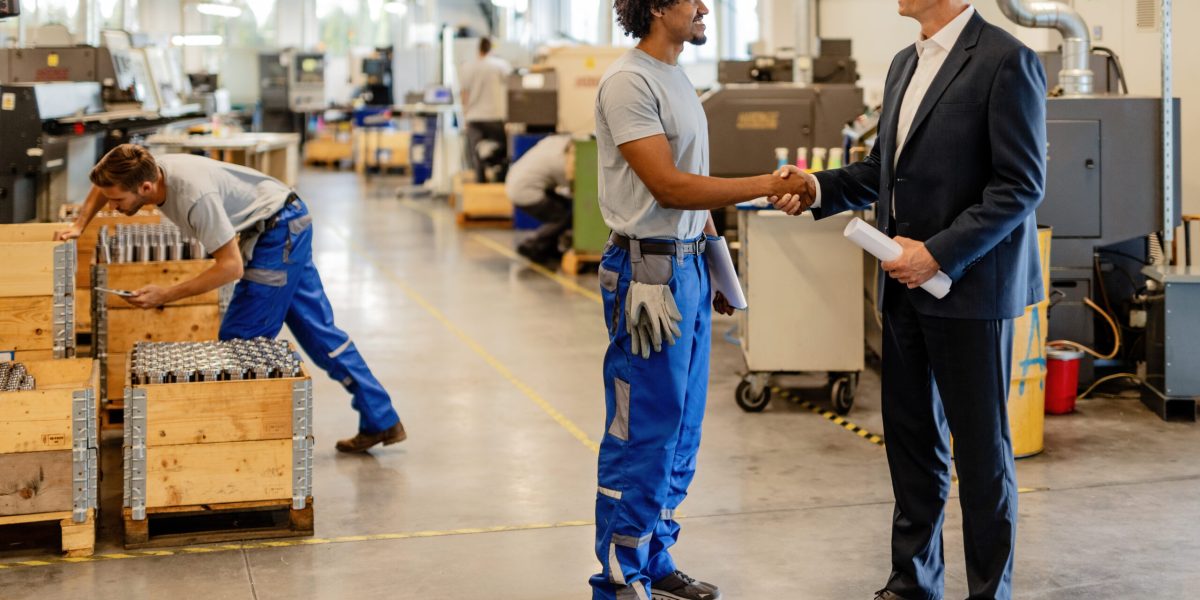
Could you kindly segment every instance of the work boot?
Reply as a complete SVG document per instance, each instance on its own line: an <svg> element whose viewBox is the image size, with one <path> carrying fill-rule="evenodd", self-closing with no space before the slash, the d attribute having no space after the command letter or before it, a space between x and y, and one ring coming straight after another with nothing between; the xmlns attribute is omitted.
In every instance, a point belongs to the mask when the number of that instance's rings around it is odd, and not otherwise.
<svg viewBox="0 0 1200 600"><path fill-rule="evenodd" d="M718 588L714 585L696 580L677 569L675 572L662 578L651 584L652 600L721 600L721 594Z"/></svg>
<svg viewBox="0 0 1200 600"><path fill-rule="evenodd" d="M397 424L383 431L376 433L368 433L360 432L350 439L339 440L336 444L336 449L342 452L353 453L362 453L380 443L386 446L404 441L407 436L402 423L398 422Z"/></svg>

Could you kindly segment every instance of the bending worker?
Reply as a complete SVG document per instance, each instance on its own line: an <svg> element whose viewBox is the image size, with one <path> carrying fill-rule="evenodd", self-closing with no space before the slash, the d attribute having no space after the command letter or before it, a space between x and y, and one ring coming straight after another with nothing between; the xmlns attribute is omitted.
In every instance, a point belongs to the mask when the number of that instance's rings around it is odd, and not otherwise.
<svg viewBox="0 0 1200 600"><path fill-rule="evenodd" d="M570 182L573 177L574 145L570 134L546 136L511 166L505 184L507 196L514 205L542 223L533 235L518 246L518 252L529 259L538 262L561 259L560 237L572 228L573 202L571 197Z"/></svg>
<svg viewBox="0 0 1200 600"><path fill-rule="evenodd" d="M311 217L303 201L283 183L255 170L194 155L176 154L154 158L146 149L126 143L111 150L89 173L93 187L73 226L59 235L64 239L77 238L105 203L127 215L134 215L145 205L154 205L187 236L198 239L217 264L194 278L166 288L148 284L126 300L132 305L147 309L211 291L238 280L232 299L220 326L220 339L275 338L285 323L310 359L353 394L353 406L360 414L359 434L336 443L338 451L363 452L377 444L389 445L403 441L407 436L386 390L371 372L348 335L335 325L333 312L312 259Z"/></svg>
<svg viewBox="0 0 1200 600"><path fill-rule="evenodd" d="M609 341L603 368L606 409L605 432L599 452L595 550L602 570L590 579L594 600L721 600L718 587L689 577L678 569L670 553L681 531L674 512L684 499L695 473L708 385L712 309L733 314L725 299L712 291L705 248L716 232L709 210L760 197L799 193L806 184L797 178L781 179L768 175L738 179L708 178L709 144L706 116L694 87L677 60L685 45L706 42L704 18L709 11L702 0L622 0L615 3L618 23L640 43L613 63L600 82L596 108L600 209L613 234L603 256L599 276Z"/></svg>

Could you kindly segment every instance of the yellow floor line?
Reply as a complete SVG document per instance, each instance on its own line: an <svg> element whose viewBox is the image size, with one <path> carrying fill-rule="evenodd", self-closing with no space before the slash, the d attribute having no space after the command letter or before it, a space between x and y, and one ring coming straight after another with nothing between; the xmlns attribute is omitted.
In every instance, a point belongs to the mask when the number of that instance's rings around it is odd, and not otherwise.
<svg viewBox="0 0 1200 600"><path fill-rule="evenodd" d="M423 309L445 328L454 335L505 379L586 447L594 453L599 453L599 444L591 439L586 433L514 374L511 369L489 352L484 347L451 321L435 306L401 279L337 227L327 226L326 229L333 232L340 238L357 254L372 264L378 271L384 275L411 300Z"/></svg>
<svg viewBox="0 0 1200 600"><path fill-rule="evenodd" d="M250 550L353 543L360 542L430 538L506 532L528 531L591 526L595 523L586 519L553 523L537 523L521 525L445 530L363 535L354 535L326 538L300 538L289 540L274 540L212 546L199 546L141 551L119 552L82 557L67 558L51 557L0 564L0 570L16 568L26 569L61 564L71 564L126 559L215 553L246 549Z"/></svg>
<svg viewBox="0 0 1200 600"><path fill-rule="evenodd" d="M542 265L531 261L523 257L507 246L478 233L465 234L467 238L488 248L499 254L516 261L523 263L532 270L545 277L557 283L565 289L571 292L576 293L599 304L603 304L602 296L597 292L581 285L576 281ZM424 214L432 220L447 223L455 224L454 220L444 213L411 201L405 201L400 204L405 208Z"/></svg>

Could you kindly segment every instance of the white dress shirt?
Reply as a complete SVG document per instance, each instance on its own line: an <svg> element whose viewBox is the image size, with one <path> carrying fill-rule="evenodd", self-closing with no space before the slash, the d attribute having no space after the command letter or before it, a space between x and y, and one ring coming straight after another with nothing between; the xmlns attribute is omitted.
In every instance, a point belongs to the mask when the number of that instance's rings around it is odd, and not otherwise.
<svg viewBox="0 0 1200 600"><path fill-rule="evenodd" d="M915 46L918 57L918 64L901 101L896 142L897 146L894 156L897 162L903 149L917 112L929 88L968 22L975 12L974 7L969 5L966 9L931 37L920 36ZM818 209L821 205L821 190L818 182L816 198L812 206ZM892 213L895 213L893 193L892 202Z"/></svg>

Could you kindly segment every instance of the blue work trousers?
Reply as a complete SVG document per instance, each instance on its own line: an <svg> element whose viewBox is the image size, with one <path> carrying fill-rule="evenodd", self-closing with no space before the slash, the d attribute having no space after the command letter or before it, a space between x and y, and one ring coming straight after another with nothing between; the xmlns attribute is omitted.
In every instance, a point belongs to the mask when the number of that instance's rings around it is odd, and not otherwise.
<svg viewBox="0 0 1200 600"><path fill-rule="evenodd" d="M275 338L285 323L311 361L344 386L353 396L353 408L360 413L359 431L366 433L378 433L400 422L389 395L372 373L347 333L335 326L333 312L312 259L312 227L307 208L299 198L294 198L276 216L274 226L262 232L255 245L252 259L246 267L242 280L237 283L230 305L222 321L219 334L220 339Z"/></svg>
<svg viewBox="0 0 1200 600"><path fill-rule="evenodd" d="M590 579L594 599L649 599L651 583L677 570L669 551L681 532L673 513L684 499L695 472L707 391L711 337L711 294L708 270L703 254L668 257L674 267L669 285L682 316L680 339L645 359L630 352L630 335L626 332L625 299L632 276L630 252L610 244L603 256L600 273L606 323L610 340L603 366L606 408L605 431L599 453L595 551L603 570Z"/></svg>

